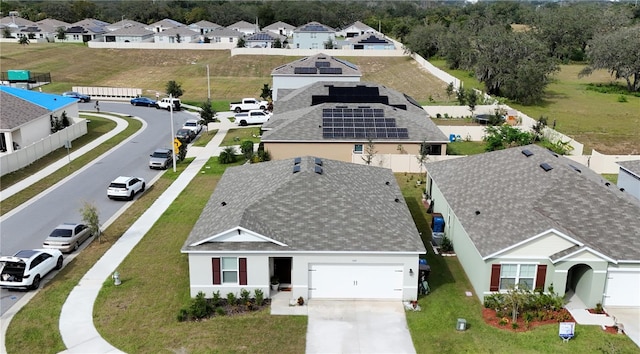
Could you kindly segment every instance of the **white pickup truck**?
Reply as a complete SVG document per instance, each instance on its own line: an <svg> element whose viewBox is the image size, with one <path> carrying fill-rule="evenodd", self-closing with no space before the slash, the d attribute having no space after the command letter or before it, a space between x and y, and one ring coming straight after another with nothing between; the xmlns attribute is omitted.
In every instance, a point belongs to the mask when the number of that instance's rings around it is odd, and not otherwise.
<svg viewBox="0 0 640 354"><path fill-rule="evenodd" d="M250 110L249 112L243 113L239 113L234 116L236 125L245 126L252 124L262 124L267 122L272 115L268 112L263 110Z"/></svg>
<svg viewBox="0 0 640 354"><path fill-rule="evenodd" d="M230 111L234 111L235 113L239 113L243 111L256 110L265 110L268 105L268 101L260 101L254 98L244 98L239 102L234 102L230 103Z"/></svg>
<svg viewBox="0 0 640 354"><path fill-rule="evenodd" d="M163 99L157 101L156 104L156 108L159 109L163 109L170 110L171 105L173 102L173 110L178 112L181 108L181 103L180 99L176 98L161 98Z"/></svg>

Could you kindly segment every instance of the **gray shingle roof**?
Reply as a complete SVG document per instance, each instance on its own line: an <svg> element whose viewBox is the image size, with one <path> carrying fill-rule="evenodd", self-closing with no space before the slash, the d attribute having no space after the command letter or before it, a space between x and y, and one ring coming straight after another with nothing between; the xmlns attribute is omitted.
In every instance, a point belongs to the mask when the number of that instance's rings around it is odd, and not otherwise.
<svg viewBox="0 0 640 354"><path fill-rule="evenodd" d="M278 21L276 22L263 28L263 30L278 30L281 28L288 30L292 30L295 29L295 26L289 24L281 21Z"/></svg>
<svg viewBox="0 0 640 354"><path fill-rule="evenodd" d="M640 176L640 160L634 160L630 161L624 161L618 162L618 166L619 165L629 172L635 174L636 176Z"/></svg>
<svg viewBox="0 0 640 354"><path fill-rule="evenodd" d="M46 108L42 107L3 91L0 91L0 98L2 117L0 120L0 130L11 130L16 128L37 118L41 117L49 112Z"/></svg>
<svg viewBox="0 0 640 354"><path fill-rule="evenodd" d="M377 252L424 253L425 249L391 170L376 167L323 159L322 174L314 173L314 157L301 157L300 172L293 174L294 158L228 168L225 172L182 248L183 251L227 251L240 250L300 252L320 251L335 252ZM215 235L239 227L247 229L288 245L281 246L271 242L210 242L197 246L191 245Z"/></svg>
<svg viewBox="0 0 640 354"><path fill-rule="evenodd" d="M398 127L407 128L409 135L409 139L396 139L400 142L448 142L447 138L435 124L428 118L428 114L421 108L411 103L404 94L377 84L362 82L318 82L293 91L278 100L274 108L274 116L262 126L266 131L262 137L262 142L287 141L320 141L324 142L349 141L367 141L367 139L324 139L322 132L322 109L343 106L354 108L361 106L365 106L376 109L382 109L386 118L395 118ZM362 86L377 88L379 95L388 98L388 104L378 103L325 103L312 105L314 97L325 96L330 92L329 86L340 87L349 87ZM401 109L393 106L403 106L407 109ZM383 139L388 142L393 140Z"/></svg>
<svg viewBox="0 0 640 354"><path fill-rule="evenodd" d="M556 155L536 145L530 145L446 161L427 163L427 171L444 196L481 255L486 257L553 228L597 251L616 260L640 260L640 205L634 198L623 192L587 167L564 157ZM539 166L547 162L553 169L547 172ZM526 149L534 153L528 158L521 152Z"/></svg>
<svg viewBox="0 0 640 354"><path fill-rule="evenodd" d="M105 35L107 36L137 36L141 37L154 35L154 32L145 28L141 26L133 26L127 27L117 29L110 32Z"/></svg>

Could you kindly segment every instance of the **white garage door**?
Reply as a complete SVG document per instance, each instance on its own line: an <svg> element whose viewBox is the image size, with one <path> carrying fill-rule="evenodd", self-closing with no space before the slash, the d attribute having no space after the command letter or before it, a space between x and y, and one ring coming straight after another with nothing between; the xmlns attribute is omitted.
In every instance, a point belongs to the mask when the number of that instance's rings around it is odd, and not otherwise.
<svg viewBox="0 0 640 354"><path fill-rule="evenodd" d="M635 269L630 271L614 270L609 270L607 278L607 287L605 293L604 306L640 307L640 270Z"/></svg>
<svg viewBox="0 0 640 354"><path fill-rule="evenodd" d="M309 269L309 280L310 298L321 299L386 299L401 300L403 296L403 265L373 264L312 264Z"/></svg>

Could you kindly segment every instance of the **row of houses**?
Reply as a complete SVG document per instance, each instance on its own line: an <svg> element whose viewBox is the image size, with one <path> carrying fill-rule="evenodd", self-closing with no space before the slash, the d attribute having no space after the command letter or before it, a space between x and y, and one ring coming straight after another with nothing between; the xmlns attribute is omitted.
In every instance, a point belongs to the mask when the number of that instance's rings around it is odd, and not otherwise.
<svg viewBox="0 0 640 354"><path fill-rule="evenodd" d="M123 19L112 24L95 19L85 19L71 24L50 18L35 22L13 15L0 19L0 29L16 38L26 37L36 41L82 43L91 41L106 42L175 43L223 43L236 46L242 38L248 48L272 48L278 43L282 48L311 49L332 48L362 50L396 50L394 42L369 26L357 21L341 30L337 30L321 23L311 22L298 27L279 21L264 27L241 20L229 26L223 26L204 20L187 25L171 19L164 19L148 25L133 20ZM60 39L59 30L64 29L65 39Z"/></svg>

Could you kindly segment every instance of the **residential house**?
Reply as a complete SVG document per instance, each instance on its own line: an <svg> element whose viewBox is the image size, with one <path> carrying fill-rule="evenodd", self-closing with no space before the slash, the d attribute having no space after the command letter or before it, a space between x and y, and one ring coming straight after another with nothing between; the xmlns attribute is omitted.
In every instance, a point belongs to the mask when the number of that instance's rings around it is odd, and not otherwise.
<svg viewBox="0 0 640 354"><path fill-rule="evenodd" d="M245 35L241 32L223 27L220 28L217 28L207 33L207 35L210 39L211 43L225 43L230 45L230 47L236 47L239 39Z"/></svg>
<svg viewBox="0 0 640 354"><path fill-rule="evenodd" d="M376 33L377 34L368 33L359 36L350 38L345 41L341 41L338 45L344 49L359 50L392 50L396 49L394 44L391 40L387 39L384 35Z"/></svg>
<svg viewBox="0 0 640 354"><path fill-rule="evenodd" d="M590 309L600 303L606 307L640 307L640 202L585 166L536 145L530 145L445 161L427 163L427 196L432 202L433 211L443 214L445 236L452 241L455 252L473 287L474 293L482 302L487 294L507 291L514 286L531 290L553 288L559 295L574 294Z"/></svg>
<svg viewBox="0 0 640 354"><path fill-rule="evenodd" d="M25 147L41 140L51 134L51 116L60 118L65 111L70 120L78 116L77 99L53 94L44 93L8 86L0 86L0 110L2 114L0 121L0 151L13 152L15 147Z"/></svg>
<svg viewBox="0 0 640 354"><path fill-rule="evenodd" d="M219 28L223 27L219 25L206 20L202 20L195 23L188 25L189 28L197 32L202 36L206 35L210 32L218 28Z"/></svg>
<svg viewBox="0 0 640 354"><path fill-rule="evenodd" d="M350 62L321 53L316 55L303 58L281 66L274 69L271 74L273 83L272 86L272 99L276 102L281 92L285 94L295 89L320 81L334 81L359 82L362 74L358 67Z"/></svg>
<svg viewBox="0 0 640 354"><path fill-rule="evenodd" d="M97 38L108 32L107 25L108 27L109 23L102 21L94 19L89 18L73 23L68 27L66 32L67 38L65 41L70 42L87 42Z"/></svg>
<svg viewBox="0 0 640 354"><path fill-rule="evenodd" d="M145 28L142 26L132 25L134 26L128 26L108 32L103 37L105 42L129 42L133 43L148 42L153 42L154 38L154 32Z"/></svg>
<svg viewBox="0 0 640 354"><path fill-rule="evenodd" d="M4 31L5 28L9 29L12 37L18 38L24 36L28 34L22 31L30 28L34 29L37 25L32 21L22 18L18 16L6 16L0 19L0 28Z"/></svg>
<svg viewBox="0 0 640 354"><path fill-rule="evenodd" d="M159 32L154 34L154 42L159 43L191 43L199 41L199 34L196 32L186 27L176 27Z"/></svg>
<svg viewBox="0 0 640 354"><path fill-rule="evenodd" d="M359 21L357 21L352 24L348 26L341 30L337 31L336 35L347 38L352 38L360 36L366 34L381 34L371 27Z"/></svg>
<svg viewBox="0 0 640 354"><path fill-rule="evenodd" d="M640 200L640 160L635 160L631 161L618 162L619 166L620 165L618 177L617 184L620 189Z"/></svg>
<svg viewBox="0 0 640 354"><path fill-rule="evenodd" d="M284 36L289 37L293 36L293 31L295 30L295 26L289 24L281 21L278 21L274 23L263 28L262 30L265 31L271 32L275 34Z"/></svg>
<svg viewBox="0 0 640 354"><path fill-rule="evenodd" d="M445 155L448 139L432 121L422 107L410 97L397 91L378 84L361 82L318 82L295 90L285 96L280 97L274 107L273 115L267 123L263 124L262 142L274 160L290 158L299 155L314 155L319 157L351 162L355 158L373 158L377 154L409 154L418 155L422 149L432 155Z"/></svg>
<svg viewBox="0 0 640 354"><path fill-rule="evenodd" d="M145 28L152 31L156 33L159 33L169 29L184 27L186 27L185 25L177 21L170 19L165 18L165 19L156 22L146 26Z"/></svg>
<svg viewBox="0 0 640 354"><path fill-rule="evenodd" d="M49 42L55 42L58 33L58 29L63 28L61 29L67 30L65 29L71 25L66 22L54 19L48 18L36 22L36 24L40 30L37 34L37 40L43 40Z"/></svg>
<svg viewBox="0 0 640 354"><path fill-rule="evenodd" d="M258 289L270 295L270 279L277 278L280 288L290 289L291 298L324 299L416 300L417 295L417 273L420 255L426 251L392 171L387 169L307 156L227 168L183 246L181 251L188 255L190 292L192 298L202 291L208 299L217 291L224 297L229 292L237 294L244 289L252 293Z"/></svg>
<svg viewBox="0 0 640 354"><path fill-rule="evenodd" d="M278 35L271 32L265 32L263 31L247 36L245 40L245 47L252 48L273 48L276 41L279 40L282 45L286 39L286 37L282 35Z"/></svg>
<svg viewBox="0 0 640 354"><path fill-rule="evenodd" d="M118 30L125 28L136 27L143 27L143 29L146 25L140 22L132 20L126 19L122 20L106 26L107 29L112 32Z"/></svg>
<svg viewBox="0 0 640 354"><path fill-rule="evenodd" d="M239 21L225 28L229 29L234 30L242 33L247 36L259 32L260 30L259 26L257 24L253 24L246 21Z"/></svg>
<svg viewBox="0 0 640 354"><path fill-rule="evenodd" d="M335 40L335 29L317 22L311 22L296 28L293 33L293 47L297 49L327 49L327 46L331 46L328 49L333 49L333 45Z"/></svg>

